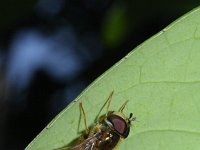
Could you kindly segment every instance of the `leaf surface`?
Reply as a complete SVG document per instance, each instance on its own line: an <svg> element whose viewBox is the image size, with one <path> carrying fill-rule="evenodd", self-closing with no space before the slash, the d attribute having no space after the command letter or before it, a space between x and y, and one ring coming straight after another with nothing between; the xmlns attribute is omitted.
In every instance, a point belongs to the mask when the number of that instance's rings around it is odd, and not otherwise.
<svg viewBox="0 0 200 150"><path fill-rule="evenodd" d="M198 150L200 149L200 7L182 17L136 48L92 83L85 91L59 114L28 146L25 150L49 150L64 146L75 138L79 136L77 132L80 113L79 108L79 102L82 100L87 117L87 121L90 126L93 123L96 116L107 99L112 90L114 90L113 99L111 103L110 110L117 110L127 98L130 101L125 109L125 115L133 112L137 119L133 124L128 138L124 140L119 146L119 150ZM81 119L80 130L85 129ZM106 112L103 109L102 113Z"/></svg>

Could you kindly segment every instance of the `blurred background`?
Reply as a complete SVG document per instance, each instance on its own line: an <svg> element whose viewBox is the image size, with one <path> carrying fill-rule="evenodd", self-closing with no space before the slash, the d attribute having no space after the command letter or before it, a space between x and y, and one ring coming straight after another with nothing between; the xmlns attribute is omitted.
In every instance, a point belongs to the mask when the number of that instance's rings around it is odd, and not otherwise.
<svg viewBox="0 0 200 150"><path fill-rule="evenodd" d="M0 150L19 150L24 149L39 132L86 87L95 79L115 63L122 58L135 47L162 29L177 18L199 5L199 0L181 0L183 1L175 0L162 1L158 0L153 1L143 0L138 1L134 0L70 0L23 0L19 1L14 0L0 1Z"/></svg>

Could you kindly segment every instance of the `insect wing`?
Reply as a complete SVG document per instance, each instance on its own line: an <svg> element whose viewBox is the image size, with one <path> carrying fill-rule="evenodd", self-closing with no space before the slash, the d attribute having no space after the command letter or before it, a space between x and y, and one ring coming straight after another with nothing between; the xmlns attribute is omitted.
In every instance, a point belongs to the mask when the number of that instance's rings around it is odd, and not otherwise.
<svg viewBox="0 0 200 150"><path fill-rule="evenodd" d="M91 150L93 149L88 149L90 148L86 146L84 142L84 145L82 142L81 144L70 147L65 147L57 149L55 150Z"/></svg>
<svg viewBox="0 0 200 150"><path fill-rule="evenodd" d="M96 136L98 135L94 135L93 137L86 139L80 143L74 146L70 147L65 147L57 149L58 150L98 150L96 149L95 148L95 144L97 140L98 140Z"/></svg>
<svg viewBox="0 0 200 150"><path fill-rule="evenodd" d="M81 144L73 146L74 147L70 147L68 148L63 150L93 150L93 148L92 144L81 143Z"/></svg>

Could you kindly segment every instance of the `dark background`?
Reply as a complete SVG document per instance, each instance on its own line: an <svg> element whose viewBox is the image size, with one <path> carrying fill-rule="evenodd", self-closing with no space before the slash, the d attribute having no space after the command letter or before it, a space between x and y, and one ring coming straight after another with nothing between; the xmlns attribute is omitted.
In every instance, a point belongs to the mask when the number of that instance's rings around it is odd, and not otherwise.
<svg viewBox="0 0 200 150"><path fill-rule="evenodd" d="M0 1L0 149L17 150L24 149L27 145L48 123L57 114L63 109L89 84L106 70L123 57L135 47L162 29L177 18L199 5L199 0L182 1L174 0L163 1L157 0L153 1L143 0L138 1L130 0L31 0L23 0L19 1L13 0Z"/></svg>

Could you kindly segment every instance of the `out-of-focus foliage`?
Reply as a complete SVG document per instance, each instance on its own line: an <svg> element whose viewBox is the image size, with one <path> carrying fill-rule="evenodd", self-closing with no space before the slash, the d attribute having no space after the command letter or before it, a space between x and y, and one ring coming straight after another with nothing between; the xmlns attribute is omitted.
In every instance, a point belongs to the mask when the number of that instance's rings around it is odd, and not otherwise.
<svg viewBox="0 0 200 150"><path fill-rule="evenodd" d="M128 20L126 12L126 7L122 5L122 6L116 5L118 6L115 6L107 12L104 23L103 22L102 30L103 34L103 38L106 44L107 45L112 47L113 46L118 46L119 43L120 45L120 41L122 41L125 37L127 35L128 29Z"/></svg>

